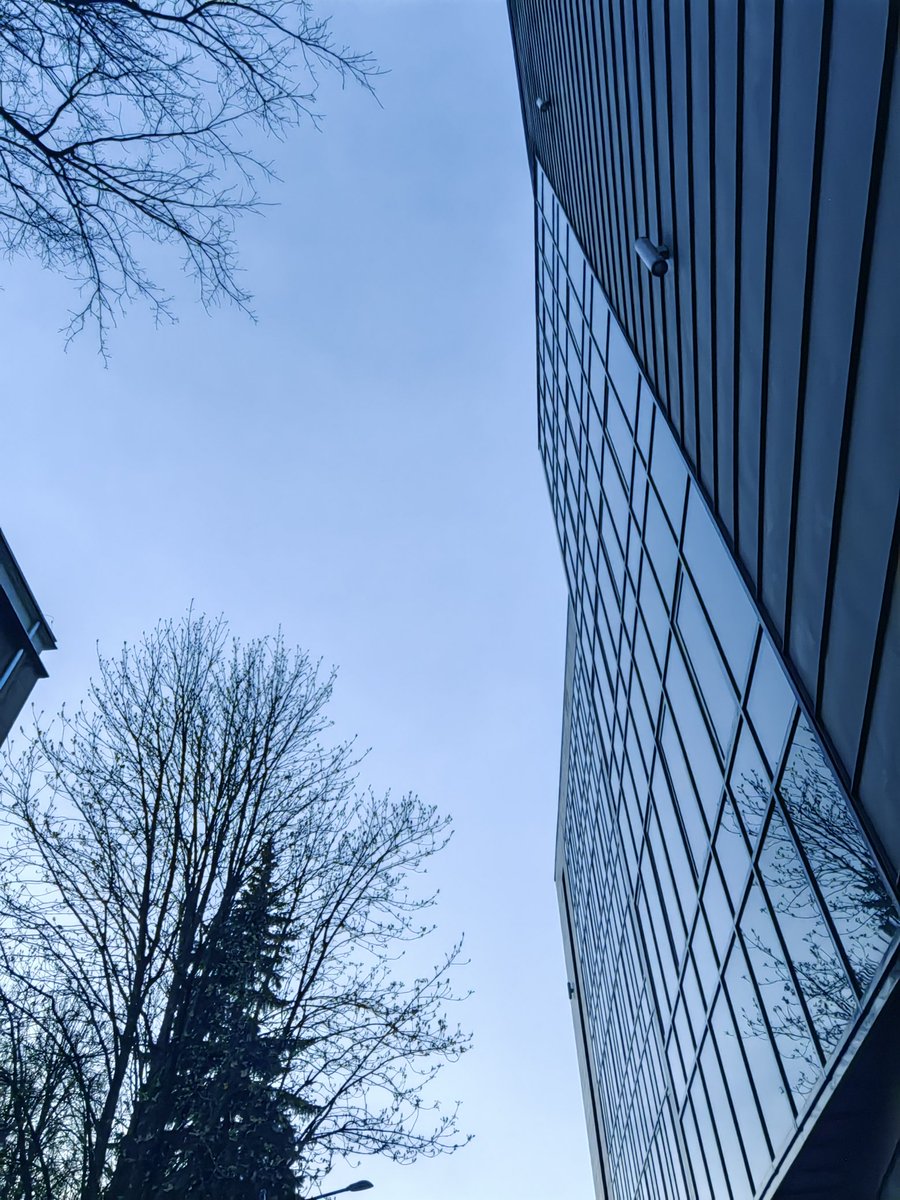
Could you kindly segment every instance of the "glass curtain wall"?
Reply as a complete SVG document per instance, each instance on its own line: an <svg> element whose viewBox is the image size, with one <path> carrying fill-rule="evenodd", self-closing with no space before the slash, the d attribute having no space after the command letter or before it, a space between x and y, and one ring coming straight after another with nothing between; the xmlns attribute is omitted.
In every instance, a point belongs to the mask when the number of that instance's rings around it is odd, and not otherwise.
<svg viewBox="0 0 900 1200"><path fill-rule="evenodd" d="M565 878L572 912L594 1079L602 1106L611 1195L617 1200L688 1197L747 1200L760 1196L851 1031L899 936L900 914L872 851L806 718L696 485L545 177L538 170L537 217L539 440L568 579L576 641L563 838Z"/></svg>

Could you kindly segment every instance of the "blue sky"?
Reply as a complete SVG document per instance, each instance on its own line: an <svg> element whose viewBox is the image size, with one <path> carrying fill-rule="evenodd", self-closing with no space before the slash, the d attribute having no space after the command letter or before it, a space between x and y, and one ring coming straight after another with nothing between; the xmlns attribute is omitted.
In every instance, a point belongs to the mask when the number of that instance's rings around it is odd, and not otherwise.
<svg viewBox="0 0 900 1200"><path fill-rule="evenodd" d="M413 789L455 817L457 836L432 873L443 895L437 917L446 943L463 929L471 962L459 982L476 990L462 1015L475 1033L475 1050L443 1078L442 1093L463 1100L462 1124L477 1140L459 1155L400 1168L376 1161L334 1172L330 1187L366 1174L385 1200L457 1200L461 1197L585 1198L592 1194L552 875L564 643L564 583L536 447L533 328L532 204L503 0L343 0L332 6L338 38L372 50L389 73L377 85L381 107L359 90L327 90L323 133L306 127L270 150L283 181L269 193L278 205L240 228L242 259L259 323L227 309L208 316L179 288L179 324L154 331L148 315L135 309L111 337L112 363L105 370L89 334L65 352L59 331L71 298L66 283L24 262L5 267L0 301L6 350L0 521L60 641L35 702L50 712L83 693L98 641L108 650L189 604L227 616L239 634L274 630L341 669L333 711L338 733L372 746L363 777L377 788Z"/></svg>

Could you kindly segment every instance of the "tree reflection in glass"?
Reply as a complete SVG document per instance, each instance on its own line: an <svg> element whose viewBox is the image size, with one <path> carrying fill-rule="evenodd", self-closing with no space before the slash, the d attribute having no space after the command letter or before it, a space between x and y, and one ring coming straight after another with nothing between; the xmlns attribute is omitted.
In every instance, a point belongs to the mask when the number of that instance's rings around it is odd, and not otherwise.
<svg viewBox="0 0 900 1200"><path fill-rule="evenodd" d="M820 1059L808 1027L803 1008L794 985L790 969L779 940L760 886L754 881L740 923L744 946L762 999L768 1024L798 1108L802 1107L805 1098L818 1082L821 1071ZM767 1036L765 1024L752 1014L745 1011L739 1014L742 1018L742 1033L755 1037Z"/></svg>
<svg viewBox="0 0 900 1200"><path fill-rule="evenodd" d="M783 940L794 969L797 981L825 1057L830 1056L856 1011L856 996L850 984L786 823L777 808L773 813L760 858L760 868ZM802 1034L796 1030L795 1037L806 1036L804 1021Z"/></svg>
<svg viewBox="0 0 900 1200"><path fill-rule="evenodd" d="M872 853L807 721L801 717L794 733L779 790L830 917L854 973L860 994L866 992L900 929L900 916L897 905L884 883Z"/></svg>
<svg viewBox="0 0 900 1200"><path fill-rule="evenodd" d="M749 725L745 720L742 726L731 770L730 789L743 819L743 823L752 843L758 834L766 816L771 788L768 771L761 757Z"/></svg>
<svg viewBox="0 0 900 1200"><path fill-rule="evenodd" d="M768 1017L745 1009L736 1013L743 1037L771 1037L775 1042L798 1106L820 1077L820 1059L829 1060L858 1011L859 1001L876 975L900 929L899 911L879 872L875 859L807 722L801 716L792 737L778 790L790 823L777 804L771 815L757 863L769 904L758 882L753 884L741 922L743 939ZM770 788L758 769L732 773L732 788L741 798L741 815L762 822L770 803ZM818 1043L818 1055L810 1032Z"/></svg>

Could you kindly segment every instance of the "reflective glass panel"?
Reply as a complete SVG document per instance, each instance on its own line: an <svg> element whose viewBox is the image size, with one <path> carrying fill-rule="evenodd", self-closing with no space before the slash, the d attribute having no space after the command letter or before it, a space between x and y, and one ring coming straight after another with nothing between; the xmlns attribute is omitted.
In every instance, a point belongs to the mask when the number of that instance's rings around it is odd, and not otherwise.
<svg viewBox="0 0 900 1200"><path fill-rule="evenodd" d="M706 1008L708 1008L716 989L719 973L719 966L704 918L701 913L695 924L691 939L691 950Z"/></svg>
<svg viewBox="0 0 900 1200"><path fill-rule="evenodd" d="M703 1077L714 1118L714 1125L723 1158L726 1165L733 1200L752 1200L753 1191L747 1172L740 1140L732 1111L729 1092L723 1079L714 1041L707 1036L702 1050L700 1060Z"/></svg>
<svg viewBox="0 0 900 1200"><path fill-rule="evenodd" d="M650 474L662 500L665 509L677 537L680 537L683 515L684 500L687 483L687 470L682 456L664 420L658 416L654 427L652 456Z"/></svg>
<svg viewBox="0 0 900 1200"><path fill-rule="evenodd" d="M636 623L635 638L635 663L654 726L658 713L661 690L659 669L651 648L643 618L639 616Z"/></svg>
<svg viewBox="0 0 900 1200"><path fill-rule="evenodd" d="M671 1068L677 1096L680 1100L683 1095L687 1080L685 1064L676 1034L672 1031L667 1047L668 1060Z"/></svg>
<svg viewBox="0 0 900 1200"><path fill-rule="evenodd" d="M792 838L780 812L776 809L768 826L760 857L760 871L802 994L820 1042L827 1056L835 1048L845 1028L856 1012L856 998L842 965Z"/></svg>
<svg viewBox="0 0 900 1200"><path fill-rule="evenodd" d="M770 1161L770 1153L751 1082L749 1068L745 1059L728 1005L727 994L723 991L718 995L713 1011L711 1025L728 1089L739 1118L740 1137L748 1160L752 1178L757 1181L763 1178Z"/></svg>
<svg viewBox="0 0 900 1200"><path fill-rule="evenodd" d="M698 589L704 601L738 687L743 687L751 653L759 622L741 582L699 493L692 488L689 502L684 544L685 555Z"/></svg>
<svg viewBox="0 0 900 1200"><path fill-rule="evenodd" d="M726 798L724 802L716 835L715 844L716 855L734 910L740 908L750 867L750 857L741 824L731 802Z"/></svg>
<svg viewBox="0 0 900 1200"><path fill-rule="evenodd" d="M673 642L670 648L666 679L666 692L669 699L669 707L680 732L685 753L709 827L713 825L722 789L722 772L696 692L688 674L680 648Z"/></svg>
<svg viewBox="0 0 900 1200"><path fill-rule="evenodd" d="M796 703L793 692L767 635L762 634L750 689L747 709L772 772L776 771L791 719L796 709Z"/></svg>
<svg viewBox="0 0 900 1200"><path fill-rule="evenodd" d="M712 932L712 938L718 959L722 961L729 943L733 925L732 911L728 904L719 871L714 862L707 873L702 896L702 907Z"/></svg>
<svg viewBox="0 0 900 1200"><path fill-rule="evenodd" d="M620 546L625 547L628 524L628 503L619 470L611 453L607 450L604 461L603 484L606 506L614 522Z"/></svg>
<svg viewBox="0 0 900 1200"><path fill-rule="evenodd" d="M591 326L591 335L598 349L598 353L601 361L605 361L607 352L607 333L609 321L609 309L606 301L596 281L592 279L591 293L592 297Z"/></svg>
<svg viewBox="0 0 900 1200"><path fill-rule="evenodd" d="M685 1112L682 1122L682 1127L687 1149L687 1159L691 1169L696 1193L698 1200L715 1200L704 1164L703 1153L692 1111L689 1107Z"/></svg>
<svg viewBox="0 0 900 1200"><path fill-rule="evenodd" d="M639 369L636 361L617 322L613 321L610 326L607 368L611 380L629 415L629 419L633 424L639 376Z"/></svg>
<svg viewBox="0 0 900 1200"><path fill-rule="evenodd" d="M694 964L688 958L681 980L681 990L685 999L688 1017L695 1042L699 1044L702 1037L705 1023L706 1007Z"/></svg>
<svg viewBox="0 0 900 1200"><path fill-rule="evenodd" d="M669 632L669 621L656 580L646 560L642 569L639 593L639 606L642 620L645 624L660 670L664 664Z"/></svg>
<svg viewBox="0 0 900 1200"><path fill-rule="evenodd" d="M752 841L759 832L767 813L771 791L771 783L768 771L761 757L752 733L745 722L740 733L730 772L729 789L741 815L746 830Z"/></svg>
<svg viewBox="0 0 900 1200"><path fill-rule="evenodd" d="M677 621L697 683L715 730L720 749L725 753L730 745L737 712L737 697L724 665L693 585L687 576L683 576L678 600Z"/></svg>
<svg viewBox="0 0 900 1200"><path fill-rule="evenodd" d="M694 862L695 870L698 874L705 860L708 845L708 833L701 814L694 788L670 714L667 710L663 715L661 742L661 747L683 825Z"/></svg>
<svg viewBox="0 0 900 1200"><path fill-rule="evenodd" d="M729 1195L719 1145L709 1108L702 1077L698 1071L695 1075L690 1087L690 1106L695 1117L703 1151L703 1159L711 1187L711 1195L717 1199Z"/></svg>
<svg viewBox="0 0 900 1200"><path fill-rule="evenodd" d="M740 923L743 943L763 1004L769 1028L773 1037L797 1107L801 1107L821 1075L821 1064L811 1036L804 1011L794 986L789 966L759 884L753 883ZM761 1027L759 1036L766 1035Z"/></svg>
<svg viewBox="0 0 900 1200"><path fill-rule="evenodd" d="M608 401L607 410L607 432L614 450L618 464L626 480L630 479L634 446L633 438L626 422L622 408L615 396L611 394Z"/></svg>
<svg viewBox="0 0 900 1200"><path fill-rule="evenodd" d="M674 536L664 514L658 497L651 487L648 491L645 524L645 542L648 558L668 607L672 602L675 586L678 556Z"/></svg>
<svg viewBox="0 0 900 1200"><path fill-rule="evenodd" d="M654 409L654 404L650 393L642 379L641 384L638 421L637 440L638 449L645 463L649 461L650 447Z"/></svg>
<svg viewBox="0 0 900 1200"><path fill-rule="evenodd" d="M749 966L739 943L732 946L725 974L726 990L737 1036L743 1047L743 1057L748 1067L760 1104L769 1138L775 1151L781 1147L793 1124L793 1113L788 1098L785 1082L751 976Z"/></svg>
<svg viewBox="0 0 900 1200"><path fill-rule="evenodd" d="M883 961L900 928L900 916L882 878L873 855L807 722L802 717L796 728L779 788L825 905L854 972L859 990L865 991Z"/></svg>

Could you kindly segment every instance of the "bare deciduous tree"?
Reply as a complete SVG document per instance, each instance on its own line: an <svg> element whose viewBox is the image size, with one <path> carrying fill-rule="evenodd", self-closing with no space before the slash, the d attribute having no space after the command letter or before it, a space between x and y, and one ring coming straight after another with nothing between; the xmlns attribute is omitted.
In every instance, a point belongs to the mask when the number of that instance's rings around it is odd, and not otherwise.
<svg viewBox="0 0 900 1200"><path fill-rule="evenodd" d="M89 318L97 322L102 338L107 324L127 301L140 297L150 301L159 316L169 314L169 302L140 264L135 247L144 237L176 244L208 305L224 297L246 307L249 296L235 279L234 216L259 204L255 182L270 170L246 142L251 127L278 134L304 114L314 119L318 72L331 69L368 87L375 70L371 59L340 46L305 0L36 0L0 0L0 243L9 255L25 251L48 267L68 272L80 285L82 299L71 320L70 333L78 332Z"/></svg>
<svg viewBox="0 0 900 1200"><path fill-rule="evenodd" d="M230 643L224 623L190 617L163 625L117 659L103 659L85 705L51 731L41 730L25 755L7 763L1 789L9 855L0 890L6 949L0 980L34 1038L40 1020L51 1030L45 1042L60 1048L69 1115L56 1153L70 1165L65 1183L40 1193L41 1200L98 1200L113 1177L120 1145L134 1135L147 1080L179 1036L186 992L204 968L235 899L269 847L277 853L277 879L291 938L285 949L278 1014L284 1040L303 1049L287 1066L285 1085L297 1101L297 1136L305 1175L318 1176L338 1153L382 1153L403 1161L457 1147L455 1108L443 1114L427 1095L440 1064L465 1050L466 1039L446 1017L455 949L415 980L401 981L396 963L406 944L431 932L422 914L433 902L413 885L426 860L447 841L447 821L414 797L379 797L356 789L350 746L322 746L331 680L321 681L307 656L290 653L279 639Z"/></svg>
<svg viewBox="0 0 900 1200"><path fill-rule="evenodd" d="M90 1065L81 1033L84 1026L77 1013L43 992L39 984L19 976L4 954L6 968L0 998L0 1196L5 1200L46 1200L50 1197L68 1195L68 1182L80 1174L83 1158L83 1113L82 1092L85 1085L84 1068Z"/></svg>

